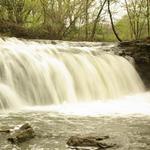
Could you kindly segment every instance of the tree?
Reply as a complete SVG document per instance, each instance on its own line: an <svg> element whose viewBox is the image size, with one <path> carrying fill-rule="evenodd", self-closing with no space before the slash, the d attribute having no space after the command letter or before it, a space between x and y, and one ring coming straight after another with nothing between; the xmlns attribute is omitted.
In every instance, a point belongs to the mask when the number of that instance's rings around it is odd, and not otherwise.
<svg viewBox="0 0 150 150"><path fill-rule="evenodd" d="M95 34L98 21L102 12L105 5L107 1L108 0L104 0L100 8L95 20L94 21L92 32L91 37L92 42L93 41Z"/></svg>
<svg viewBox="0 0 150 150"><path fill-rule="evenodd" d="M89 18L88 9L89 0L86 0L86 4L85 15L86 22L86 26L85 29L86 27L85 31L86 29L86 34L85 38L87 41L88 37L88 16Z"/></svg>
<svg viewBox="0 0 150 150"><path fill-rule="evenodd" d="M0 0L0 9L3 9L4 12L0 15L2 15L1 18L4 14L3 20L9 22L9 23L13 23L19 25L23 25L28 22L28 17L29 17L33 7L32 2L33 1L27 0Z"/></svg>
<svg viewBox="0 0 150 150"><path fill-rule="evenodd" d="M127 0L125 0L125 5L127 12L129 20L129 22L131 27L131 31L134 37L135 40L136 38L136 40L141 38L141 35L143 30L145 26L146 20L145 18L146 14L146 1L144 0L130 0L128 3ZM148 10L149 5L147 8ZM148 16L150 15L148 14L147 14ZM150 22L148 21L147 21L148 23Z"/></svg>
<svg viewBox="0 0 150 150"><path fill-rule="evenodd" d="M111 23L112 29L115 35L119 42L120 41L121 42L122 41L116 31L115 28L113 21L112 14L110 8L110 0L107 0L108 7L108 11Z"/></svg>
<svg viewBox="0 0 150 150"><path fill-rule="evenodd" d="M147 4L147 16L146 14L147 18L147 26L148 36L150 36L150 0L146 0Z"/></svg>

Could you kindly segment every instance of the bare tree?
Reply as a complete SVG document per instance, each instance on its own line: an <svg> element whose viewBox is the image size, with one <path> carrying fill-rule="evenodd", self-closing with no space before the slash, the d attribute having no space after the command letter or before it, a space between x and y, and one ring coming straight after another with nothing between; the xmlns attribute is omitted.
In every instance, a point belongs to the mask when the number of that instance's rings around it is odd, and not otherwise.
<svg viewBox="0 0 150 150"><path fill-rule="evenodd" d="M95 20L94 19L94 23L91 36L91 40L93 41L95 35L97 24L99 20L100 16L107 1L108 0L104 0L100 8Z"/></svg>
<svg viewBox="0 0 150 150"><path fill-rule="evenodd" d="M148 36L150 36L150 0L147 0L147 26Z"/></svg>
<svg viewBox="0 0 150 150"><path fill-rule="evenodd" d="M125 5L127 12L128 16L132 34L134 35L134 39L140 39L142 32L145 26L146 21L145 16L147 17L147 24L149 24L149 20L148 18L149 14L148 11L146 15L145 11L146 5L145 5L146 3L145 2L147 1L143 0L130 0L128 3L127 0L125 0ZM149 7L148 5L147 10Z"/></svg>
<svg viewBox="0 0 150 150"><path fill-rule="evenodd" d="M115 29L115 27L113 21L112 14L110 8L110 0L107 0L108 7L108 11L111 23L112 29L115 35L119 42L120 41L121 42L122 41L118 34L117 33Z"/></svg>
<svg viewBox="0 0 150 150"><path fill-rule="evenodd" d="M85 7L86 5L85 10L85 18L86 22L85 29L85 39L88 40L88 17L89 19L88 8L89 0L86 0L86 2Z"/></svg>

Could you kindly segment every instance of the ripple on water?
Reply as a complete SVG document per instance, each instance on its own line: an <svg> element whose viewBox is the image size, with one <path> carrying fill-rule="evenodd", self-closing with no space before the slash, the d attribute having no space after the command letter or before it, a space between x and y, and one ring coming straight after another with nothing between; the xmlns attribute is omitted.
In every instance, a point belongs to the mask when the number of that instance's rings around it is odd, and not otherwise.
<svg viewBox="0 0 150 150"><path fill-rule="evenodd" d="M12 113L6 117L0 117L1 121L1 127L12 127L18 124L21 124L25 122L30 122L33 127L35 131L37 136L33 139L24 143L20 144L17 150L21 149L22 150L26 150L30 149L34 150L41 150L39 149L45 150L49 149L50 150L54 150L58 149L63 150L69 149L66 147L66 142L69 137L73 135L81 134L86 135L109 135L110 137L109 142L118 144L117 150L126 150L130 149L135 150L148 150L150 143L150 117L146 116L122 116L115 117L107 116L103 115L94 117L84 116L73 116L61 115L57 113L53 112L46 113L44 112L35 112L25 113ZM5 139L6 138L3 134L0 137L0 150L9 150L10 147L13 148Z"/></svg>

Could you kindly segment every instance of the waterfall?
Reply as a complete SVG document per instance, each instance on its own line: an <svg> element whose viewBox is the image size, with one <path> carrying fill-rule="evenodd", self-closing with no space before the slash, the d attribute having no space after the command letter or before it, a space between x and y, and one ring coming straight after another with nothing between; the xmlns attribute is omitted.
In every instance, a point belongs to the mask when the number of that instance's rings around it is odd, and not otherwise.
<svg viewBox="0 0 150 150"><path fill-rule="evenodd" d="M60 104L64 102L69 102L99 100L105 100L114 99L126 95L142 92L144 88L143 84L139 76L134 68L130 62L124 58L110 53L101 52L101 55L93 55L92 51L97 50L101 51L104 47L95 45L95 46L85 46L76 45L68 42L61 42L57 44L52 44L48 41L43 42L39 41L33 41L21 40L14 38L6 38L4 39L0 39L0 109L15 108L21 107L23 105L39 105Z"/></svg>

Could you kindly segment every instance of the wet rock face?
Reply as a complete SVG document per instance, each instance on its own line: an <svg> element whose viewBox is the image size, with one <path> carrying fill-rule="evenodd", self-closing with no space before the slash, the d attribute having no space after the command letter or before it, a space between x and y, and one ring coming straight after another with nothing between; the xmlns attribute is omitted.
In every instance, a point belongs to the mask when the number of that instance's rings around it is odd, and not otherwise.
<svg viewBox="0 0 150 150"><path fill-rule="evenodd" d="M146 42L136 41L134 42L123 42L119 44L119 46L121 50L121 51L120 55L123 56L130 56L134 58L135 62L135 66L145 85L147 89L150 89L150 42Z"/></svg>
<svg viewBox="0 0 150 150"><path fill-rule="evenodd" d="M90 147L88 148L92 147L90 148L95 147L99 149L99 150L102 149L110 148L116 146L113 144L106 144L108 143L101 141L109 138L109 136L98 137L86 136L88 137L84 136L86 137L82 136L72 136L72 138L71 136L67 142L67 145L72 147L76 147L76 148L80 147L84 148L82 147Z"/></svg>

